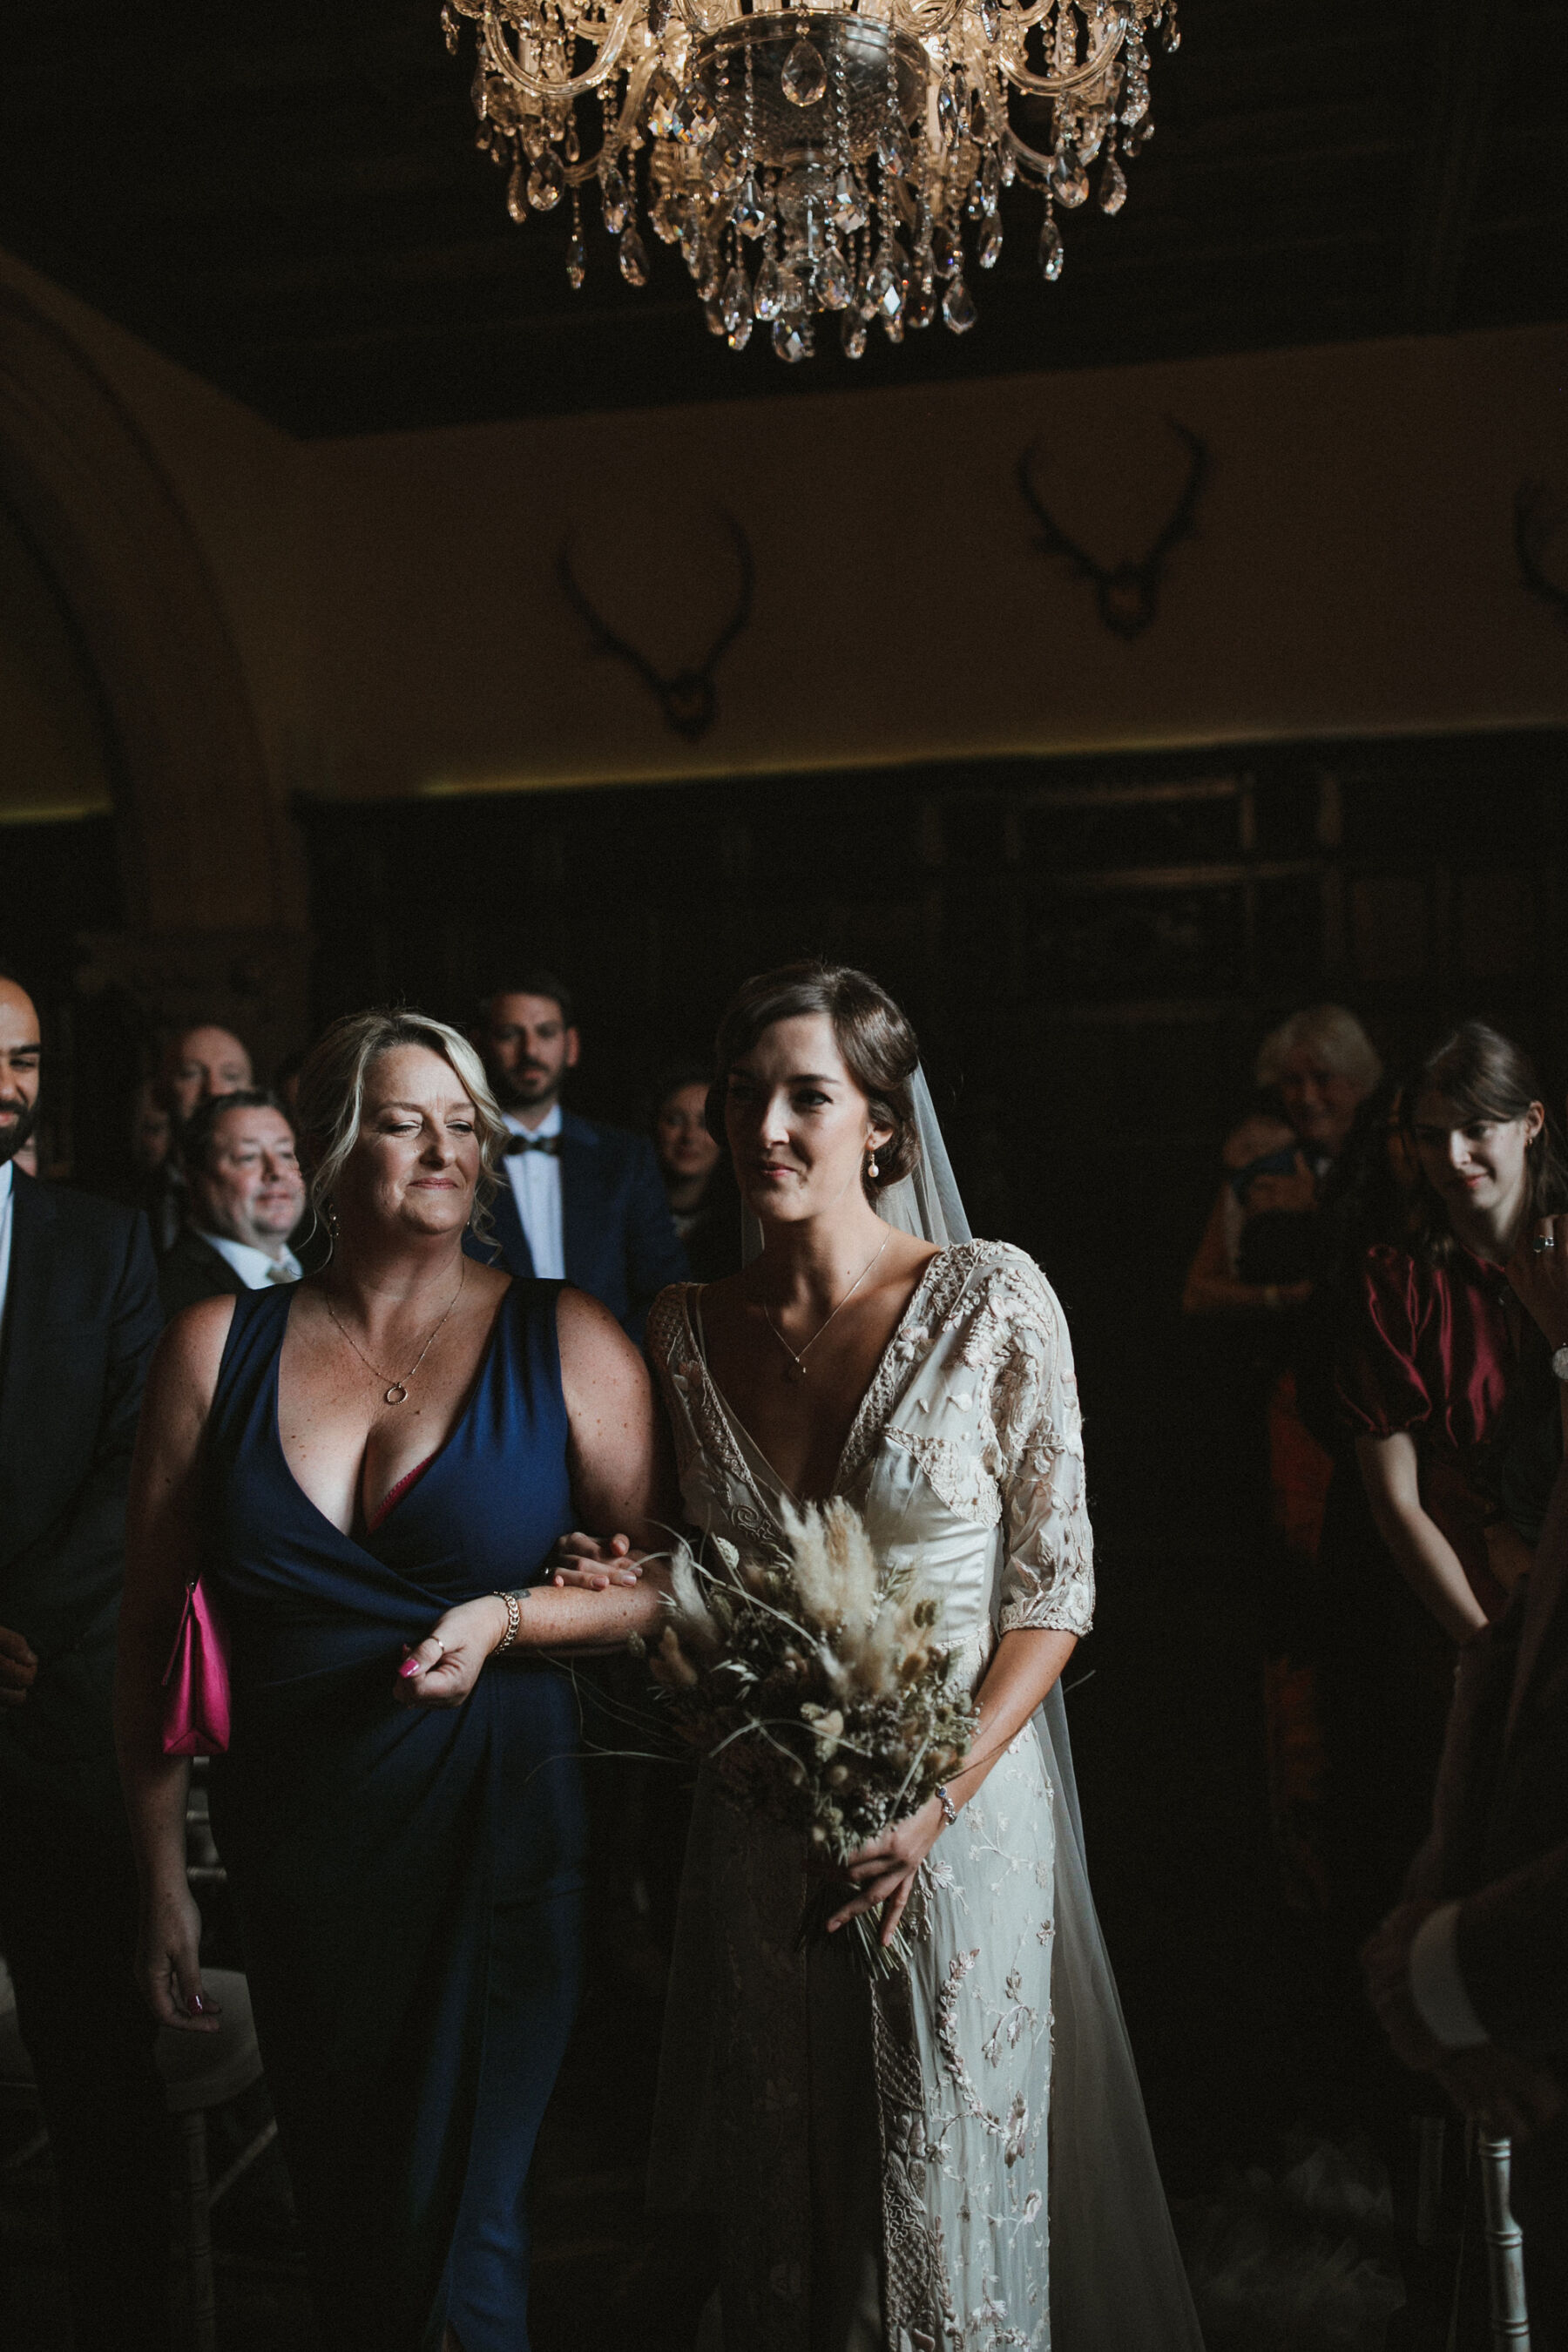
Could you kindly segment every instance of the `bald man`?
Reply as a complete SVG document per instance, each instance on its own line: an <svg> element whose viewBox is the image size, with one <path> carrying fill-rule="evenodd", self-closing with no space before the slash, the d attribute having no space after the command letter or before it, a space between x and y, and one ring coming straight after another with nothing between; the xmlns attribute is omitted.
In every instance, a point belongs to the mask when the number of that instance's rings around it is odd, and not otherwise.
<svg viewBox="0 0 1568 2352"><path fill-rule="evenodd" d="M161 1259L174 1247L185 1223L189 1202L188 1189L178 1150L181 1130L200 1105L214 1098L254 1087L251 1056L240 1038L219 1024L200 1022L171 1037L161 1062L156 1086L157 1096L174 1121L174 1147L136 1193L137 1203L146 1209L154 1248Z"/></svg>
<svg viewBox="0 0 1568 2352"><path fill-rule="evenodd" d="M16 1162L35 1125L42 1061L38 1018L26 989L0 972L0 1941L16 1990L18 2024L37 2080L59 2189L76 2352L167 2352L169 2128L153 2054L153 2030L132 1985L137 1891L115 1770L110 1708L129 1468L146 1369L161 1327L153 1251L141 1213L33 1181Z"/></svg>

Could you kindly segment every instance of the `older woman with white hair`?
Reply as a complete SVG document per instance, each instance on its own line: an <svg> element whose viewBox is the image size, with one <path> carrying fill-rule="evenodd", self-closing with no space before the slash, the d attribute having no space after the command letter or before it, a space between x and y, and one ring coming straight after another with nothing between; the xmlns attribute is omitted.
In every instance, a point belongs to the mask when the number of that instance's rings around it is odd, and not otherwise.
<svg viewBox="0 0 1568 2352"><path fill-rule="evenodd" d="M324 2339L341 2352L526 2352L526 2172L575 2007L583 1845L574 1695L546 1652L617 1644L658 1616L656 1583L624 1564L559 1570L556 1539L574 1525L612 1526L648 1543L662 1504L657 1416L643 1360L603 1307L562 1283L519 1282L464 1256L465 1230L483 1223L504 1127L472 1047L444 1024L398 1011L345 1018L327 1033L300 1072L298 1112L314 1204L332 1236L329 1264L311 1280L195 1304L170 1324L149 1380L132 1490L118 1706L121 1764L143 1883L141 1975L158 2019L186 2031L213 2030L183 1851L186 1760L167 1753L159 1685L188 1588L199 1583L228 1629L232 1711L228 1749L213 1769L214 1818L238 1908L256 2021L312 2272Z"/></svg>
<svg viewBox="0 0 1568 2352"><path fill-rule="evenodd" d="M1183 1304L1189 1314L1271 1313L1303 1303L1309 1292L1309 1226L1321 1181L1348 1139L1358 1107L1374 1090L1382 1076L1382 1062L1358 1019L1345 1007L1328 1003L1299 1011L1268 1034L1258 1051L1255 1071L1258 1086L1279 1096L1284 1118L1252 1117L1233 1131L1223 1150L1225 1177L1185 1283Z"/></svg>

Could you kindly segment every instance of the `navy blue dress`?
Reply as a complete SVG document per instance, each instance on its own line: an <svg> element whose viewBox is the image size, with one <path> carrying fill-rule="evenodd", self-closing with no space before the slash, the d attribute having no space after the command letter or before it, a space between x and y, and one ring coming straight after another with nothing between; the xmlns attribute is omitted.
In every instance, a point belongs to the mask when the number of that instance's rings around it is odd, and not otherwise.
<svg viewBox="0 0 1568 2352"><path fill-rule="evenodd" d="M575 1696L561 1670L527 1657L489 1663L458 1711L404 1709L392 1696L401 1654L456 1602L537 1578L572 1517L555 1319L559 1285L517 1281L504 1297L470 1399L443 1450L363 1539L342 1534L305 1496L284 1461L278 1422L278 1369L291 1294L280 1287L237 1297L207 1433L212 1538L207 1573L231 1636L231 1748L213 1768L214 1822L237 1901L260 2044L328 2342L361 2352L431 2352L449 2319L467 2352L527 2352L525 2176L574 2016L579 1975L584 1833Z"/></svg>

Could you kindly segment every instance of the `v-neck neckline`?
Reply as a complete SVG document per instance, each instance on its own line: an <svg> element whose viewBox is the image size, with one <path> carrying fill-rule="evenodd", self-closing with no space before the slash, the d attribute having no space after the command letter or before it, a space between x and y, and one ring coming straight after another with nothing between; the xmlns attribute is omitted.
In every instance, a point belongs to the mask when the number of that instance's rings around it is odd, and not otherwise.
<svg viewBox="0 0 1568 2352"><path fill-rule="evenodd" d="M362 1512L363 1536L338 1527L306 1491L289 1462L280 1428L280 1383L281 1360L292 1300L287 1291L275 1293L285 1299L283 1328L272 1366L270 1422L274 1444L285 1475L308 1509L344 1542L374 1558L371 1544L394 1517L414 1486L424 1486L447 1459L476 1405L497 1349L502 1316L517 1286L514 1277L501 1296L466 1397L443 1443L417 1466L391 1488L374 1521Z"/></svg>
<svg viewBox="0 0 1568 2352"><path fill-rule="evenodd" d="M847 1469L864 1441L866 1429L880 1400L885 1377L895 1349L911 1323L935 1274L951 1254L942 1248L928 1261L895 1327L878 1359L840 1449L829 1487L822 1496L801 1498L783 1477L727 1398L709 1364L700 1302L706 1285L687 1284L682 1304L696 1358L718 1411L780 1493L795 1508L817 1507L841 1492Z"/></svg>

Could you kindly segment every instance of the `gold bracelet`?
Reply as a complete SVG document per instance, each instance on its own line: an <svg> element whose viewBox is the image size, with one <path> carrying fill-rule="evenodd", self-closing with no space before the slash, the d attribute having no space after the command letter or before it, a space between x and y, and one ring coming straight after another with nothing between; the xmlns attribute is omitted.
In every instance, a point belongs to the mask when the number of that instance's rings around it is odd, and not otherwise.
<svg viewBox="0 0 1568 2352"><path fill-rule="evenodd" d="M491 1596L502 1600L508 1613L507 1630L496 1646L492 1654L501 1654L513 1646L519 1636L523 1591L504 1591L497 1590Z"/></svg>

